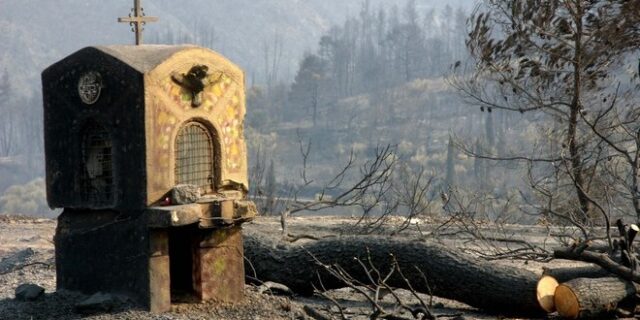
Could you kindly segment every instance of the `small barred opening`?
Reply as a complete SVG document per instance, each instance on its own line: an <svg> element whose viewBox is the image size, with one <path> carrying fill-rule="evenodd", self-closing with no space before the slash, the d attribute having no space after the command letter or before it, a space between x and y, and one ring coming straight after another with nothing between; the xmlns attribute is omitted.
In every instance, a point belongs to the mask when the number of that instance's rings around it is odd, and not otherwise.
<svg viewBox="0 0 640 320"><path fill-rule="evenodd" d="M213 140L210 131L202 124L198 122L189 122L179 131L176 141L176 166L175 171L177 184L186 184L195 185L201 187L204 192L211 192L214 187L214 160Z"/></svg>
<svg viewBox="0 0 640 320"><path fill-rule="evenodd" d="M85 126L82 132L82 167L83 169L80 181L82 197L85 203L98 206L108 205L112 204L114 192L113 187L113 170L112 147L112 141L108 132L103 126L92 122Z"/></svg>

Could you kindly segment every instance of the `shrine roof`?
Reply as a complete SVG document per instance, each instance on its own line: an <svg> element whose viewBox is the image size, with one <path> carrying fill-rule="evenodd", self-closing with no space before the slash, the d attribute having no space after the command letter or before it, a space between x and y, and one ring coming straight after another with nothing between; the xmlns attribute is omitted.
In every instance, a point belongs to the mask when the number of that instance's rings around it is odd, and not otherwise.
<svg viewBox="0 0 640 320"><path fill-rule="evenodd" d="M241 68L218 53L207 48L191 45L108 45L106 46L94 46L86 47L53 64L42 72L42 77L50 82L67 72L79 63L89 66L100 62L99 55L108 56L136 71L143 74L151 73L157 70L161 73L166 75L178 68L184 72L195 63L208 64L210 68L224 72L235 82L244 84L244 74Z"/></svg>
<svg viewBox="0 0 640 320"><path fill-rule="evenodd" d="M125 63L135 69L143 73L144 73L153 69L168 59L173 55L181 51L188 49L195 49L199 47L190 45L113 45L107 46L95 46L94 48L103 52Z"/></svg>

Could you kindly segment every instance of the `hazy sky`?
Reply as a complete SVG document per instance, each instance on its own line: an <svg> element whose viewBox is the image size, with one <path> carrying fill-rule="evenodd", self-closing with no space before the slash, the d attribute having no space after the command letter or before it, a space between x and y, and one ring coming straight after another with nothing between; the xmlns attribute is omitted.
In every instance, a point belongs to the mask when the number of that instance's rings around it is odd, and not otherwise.
<svg viewBox="0 0 640 320"><path fill-rule="evenodd" d="M194 34L194 23L205 23L214 29L216 41L213 49L225 55L245 69L249 75L260 75L263 70L265 45L270 45L276 36L282 38L283 48L280 75L284 79L292 76L303 53L314 50L321 35L333 25L342 23L347 16L359 14L362 0L194 0L185 1L165 0L142 0L147 14L160 17L160 21L147 27L146 36L150 40L155 35L169 32ZM28 84L39 78L39 74L44 68L77 50L90 45L125 44L133 43L134 38L128 25L117 23L117 17L128 15L133 4L133 0L57 0L53 1L31 0L0 0L0 67L18 75L15 82L16 92L24 96L32 94ZM445 5L471 7L474 0L439 1L433 0L415 0L419 11L425 12L430 8L441 8ZM371 0L373 10L382 5L389 6L395 4L403 7L407 0Z"/></svg>

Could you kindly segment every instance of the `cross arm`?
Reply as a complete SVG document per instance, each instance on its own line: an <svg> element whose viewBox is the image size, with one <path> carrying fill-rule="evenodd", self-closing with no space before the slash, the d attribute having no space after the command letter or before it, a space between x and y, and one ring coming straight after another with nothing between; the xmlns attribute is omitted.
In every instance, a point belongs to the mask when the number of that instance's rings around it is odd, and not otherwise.
<svg viewBox="0 0 640 320"><path fill-rule="evenodd" d="M120 17L118 18L118 22L124 23L139 22L155 22L159 20L158 17L149 16L146 16L142 17Z"/></svg>

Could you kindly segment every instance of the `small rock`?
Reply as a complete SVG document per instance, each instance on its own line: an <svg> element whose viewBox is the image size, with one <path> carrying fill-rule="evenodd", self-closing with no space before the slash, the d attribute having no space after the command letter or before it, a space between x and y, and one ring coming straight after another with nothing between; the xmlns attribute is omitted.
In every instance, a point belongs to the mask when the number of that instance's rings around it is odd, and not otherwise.
<svg viewBox="0 0 640 320"><path fill-rule="evenodd" d="M114 307L116 303L114 296L108 294L99 292L94 294L88 298L76 304L75 307L76 312L83 314L88 314L102 312L106 312L111 311Z"/></svg>
<svg viewBox="0 0 640 320"><path fill-rule="evenodd" d="M269 281L267 281L257 288L258 292L258 293L262 294L266 292L270 292L273 294L278 294L288 296L293 296L293 291L289 288L286 286L282 284Z"/></svg>
<svg viewBox="0 0 640 320"><path fill-rule="evenodd" d="M32 248L28 248L14 253L10 256L0 260L0 274L11 272L15 267L25 263L25 262L36 253Z"/></svg>
<svg viewBox="0 0 640 320"><path fill-rule="evenodd" d="M201 190L198 186L185 184L181 184L175 186L170 193L170 201L172 205L181 205L195 203L201 198L202 194Z"/></svg>
<svg viewBox="0 0 640 320"><path fill-rule="evenodd" d="M45 289L37 285L33 284L22 284L15 289L15 299L22 301L33 301L41 297L44 293Z"/></svg>
<svg viewBox="0 0 640 320"><path fill-rule="evenodd" d="M21 242L25 242L29 243L31 242L35 242L41 239L41 237L37 235L32 237L20 239L19 241Z"/></svg>

